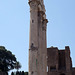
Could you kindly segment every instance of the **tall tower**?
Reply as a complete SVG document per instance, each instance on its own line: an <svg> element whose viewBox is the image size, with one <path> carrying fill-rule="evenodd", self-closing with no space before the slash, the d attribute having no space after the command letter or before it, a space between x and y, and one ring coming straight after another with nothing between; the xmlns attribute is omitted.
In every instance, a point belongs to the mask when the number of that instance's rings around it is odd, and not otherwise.
<svg viewBox="0 0 75 75"><path fill-rule="evenodd" d="M30 33L29 48L29 75L47 75L47 54L46 39L46 28L47 22L48 22L46 18L45 9L44 5L43 0L29 0L30 10Z"/></svg>

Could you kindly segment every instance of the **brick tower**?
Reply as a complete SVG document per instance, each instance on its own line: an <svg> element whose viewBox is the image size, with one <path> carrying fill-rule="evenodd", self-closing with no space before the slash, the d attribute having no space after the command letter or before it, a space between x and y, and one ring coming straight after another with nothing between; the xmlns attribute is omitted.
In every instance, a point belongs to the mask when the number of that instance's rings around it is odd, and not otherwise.
<svg viewBox="0 0 75 75"><path fill-rule="evenodd" d="M75 75L75 67L72 67L72 60L70 56L70 50L69 46L65 46L65 49L63 49L59 50L57 47L53 47L47 48L47 58L48 56L47 61L47 66L48 70L46 71L48 71L47 74L48 75Z"/></svg>
<svg viewBox="0 0 75 75"><path fill-rule="evenodd" d="M29 0L30 10L30 33L29 48L29 75L47 75L47 71L46 73L47 69L46 71L47 67L47 59L46 58L47 54L46 39L46 28L47 22L48 22L46 18L45 9L44 5L43 0Z"/></svg>

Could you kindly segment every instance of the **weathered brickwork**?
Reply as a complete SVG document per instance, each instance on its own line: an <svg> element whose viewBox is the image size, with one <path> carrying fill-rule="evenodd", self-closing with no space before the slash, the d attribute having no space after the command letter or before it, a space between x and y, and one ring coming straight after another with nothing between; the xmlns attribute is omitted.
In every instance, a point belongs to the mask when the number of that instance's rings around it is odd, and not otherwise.
<svg viewBox="0 0 75 75"><path fill-rule="evenodd" d="M60 50L56 47L47 48L47 66L48 70L47 75L75 75L75 68L72 67L72 61L70 55L70 49L67 45L64 50Z"/></svg>

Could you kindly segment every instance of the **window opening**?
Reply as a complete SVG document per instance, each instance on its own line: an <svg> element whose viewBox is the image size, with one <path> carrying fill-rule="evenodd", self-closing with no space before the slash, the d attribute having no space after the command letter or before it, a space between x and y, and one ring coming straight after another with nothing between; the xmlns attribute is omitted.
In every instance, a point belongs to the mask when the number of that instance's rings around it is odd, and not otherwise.
<svg viewBox="0 0 75 75"><path fill-rule="evenodd" d="M47 67L47 73L48 71L48 65Z"/></svg>
<svg viewBox="0 0 75 75"><path fill-rule="evenodd" d="M50 71L56 71L56 66L51 66L50 69Z"/></svg>

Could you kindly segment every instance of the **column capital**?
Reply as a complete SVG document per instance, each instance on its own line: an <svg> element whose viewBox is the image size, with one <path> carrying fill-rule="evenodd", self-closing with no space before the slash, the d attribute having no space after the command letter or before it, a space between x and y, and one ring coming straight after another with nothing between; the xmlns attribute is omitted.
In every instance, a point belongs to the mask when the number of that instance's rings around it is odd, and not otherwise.
<svg viewBox="0 0 75 75"><path fill-rule="evenodd" d="M28 4L30 5L30 3L35 2L39 5L40 3L40 1L36 0L29 0Z"/></svg>

